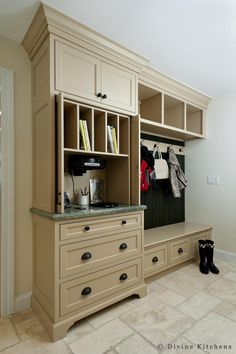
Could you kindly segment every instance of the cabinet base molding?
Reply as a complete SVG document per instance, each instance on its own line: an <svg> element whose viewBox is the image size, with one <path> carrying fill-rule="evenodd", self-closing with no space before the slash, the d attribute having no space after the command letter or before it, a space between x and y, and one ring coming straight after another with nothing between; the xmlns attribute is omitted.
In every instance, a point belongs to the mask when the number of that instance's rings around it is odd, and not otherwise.
<svg viewBox="0 0 236 354"><path fill-rule="evenodd" d="M141 298L147 295L147 288L146 283L138 286L116 295L109 299L101 303L91 307L85 311L82 311L63 320L63 319L56 323L54 323L46 313L34 296L32 296L32 308L34 312L38 317L45 329L51 340L54 342L64 337L71 326L77 321L107 307L128 297L132 295L137 295Z"/></svg>

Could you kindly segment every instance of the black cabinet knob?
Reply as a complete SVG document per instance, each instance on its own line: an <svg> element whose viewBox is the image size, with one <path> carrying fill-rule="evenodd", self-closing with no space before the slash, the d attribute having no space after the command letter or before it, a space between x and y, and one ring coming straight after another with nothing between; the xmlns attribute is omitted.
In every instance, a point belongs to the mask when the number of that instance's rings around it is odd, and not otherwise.
<svg viewBox="0 0 236 354"><path fill-rule="evenodd" d="M91 295L92 289L89 287L87 287L82 290L81 295L88 296L90 293Z"/></svg>
<svg viewBox="0 0 236 354"><path fill-rule="evenodd" d="M102 93L100 91L97 95L97 97L102 97Z"/></svg>
<svg viewBox="0 0 236 354"><path fill-rule="evenodd" d="M158 262L158 257L154 256L152 260L153 264L154 263Z"/></svg>
<svg viewBox="0 0 236 354"><path fill-rule="evenodd" d="M181 248L179 248L178 251L179 254L183 253L183 249Z"/></svg>
<svg viewBox="0 0 236 354"><path fill-rule="evenodd" d="M128 279L128 275L125 273L121 274L121 275L119 279L122 281L124 281Z"/></svg>
<svg viewBox="0 0 236 354"><path fill-rule="evenodd" d="M122 224L124 225L128 222L126 220L122 220L121 223Z"/></svg>
<svg viewBox="0 0 236 354"><path fill-rule="evenodd" d="M87 231L91 230L90 229L90 227L89 226L85 226L84 230Z"/></svg>
<svg viewBox="0 0 236 354"><path fill-rule="evenodd" d="M105 94L101 96L103 97L101 98L106 99L107 97L107 95Z"/></svg>
<svg viewBox="0 0 236 354"><path fill-rule="evenodd" d="M122 243L119 248L120 250L124 250L128 248L128 245L126 243Z"/></svg>
<svg viewBox="0 0 236 354"><path fill-rule="evenodd" d="M87 260L91 258L92 258L92 254L89 252L85 252L81 257L82 260Z"/></svg>

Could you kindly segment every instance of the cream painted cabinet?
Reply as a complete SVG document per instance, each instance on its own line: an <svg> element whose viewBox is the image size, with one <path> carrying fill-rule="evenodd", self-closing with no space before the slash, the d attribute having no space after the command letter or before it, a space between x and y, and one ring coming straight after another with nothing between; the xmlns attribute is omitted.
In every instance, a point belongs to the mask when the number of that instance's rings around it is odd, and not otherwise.
<svg viewBox="0 0 236 354"><path fill-rule="evenodd" d="M57 340L65 335L69 327L75 322L116 302L135 294L141 297L146 296L146 286L144 282L143 265L143 210L138 211L107 214L90 217L81 217L74 219L58 221L37 215L33 215L33 269L33 285L32 306L52 340Z"/></svg>
<svg viewBox="0 0 236 354"><path fill-rule="evenodd" d="M81 101L88 103L102 104L104 107L108 107L116 111L120 111L135 115L137 103L137 75L133 72L120 65L103 61L98 55L92 54L88 51L74 45L70 45L56 41L55 44L55 68L56 72L55 79L55 89L66 93L75 95L80 97Z"/></svg>

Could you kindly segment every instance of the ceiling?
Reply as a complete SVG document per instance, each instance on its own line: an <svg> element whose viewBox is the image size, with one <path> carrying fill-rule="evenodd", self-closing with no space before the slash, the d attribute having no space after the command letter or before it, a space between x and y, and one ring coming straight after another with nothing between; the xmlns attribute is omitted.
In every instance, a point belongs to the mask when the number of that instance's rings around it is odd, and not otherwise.
<svg viewBox="0 0 236 354"><path fill-rule="evenodd" d="M46 0L48 4L108 37L150 59L151 66L184 83L214 97L228 93L236 90L236 0L115 0ZM0 0L0 34L20 43L37 9L39 2L34 0Z"/></svg>

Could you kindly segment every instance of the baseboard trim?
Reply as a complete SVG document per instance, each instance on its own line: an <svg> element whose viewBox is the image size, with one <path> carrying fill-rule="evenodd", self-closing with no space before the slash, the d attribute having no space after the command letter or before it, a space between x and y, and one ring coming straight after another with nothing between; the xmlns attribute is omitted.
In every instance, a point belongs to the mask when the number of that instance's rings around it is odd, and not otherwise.
<svg viewBox="0 0 236 354"><path fill-rule="evenodd" d="M22 295L21 295L16 298L15 299L15 312L17 312L31 308L31 301L32 293L26 293Z"/></svg>
<svg viewBox="0 0 236 354"><path fill-rule="evenodd" d="M226 261L233 263L236 263L236 253L231 252L219 249L215 249L214 252L215 256L220 259Z"/></svg>

